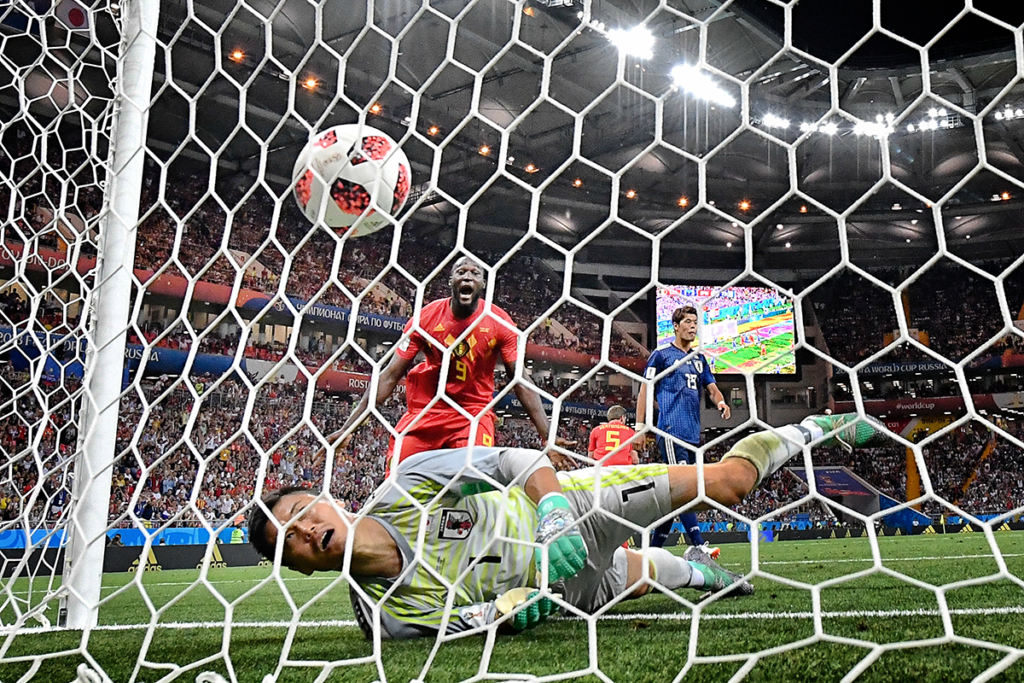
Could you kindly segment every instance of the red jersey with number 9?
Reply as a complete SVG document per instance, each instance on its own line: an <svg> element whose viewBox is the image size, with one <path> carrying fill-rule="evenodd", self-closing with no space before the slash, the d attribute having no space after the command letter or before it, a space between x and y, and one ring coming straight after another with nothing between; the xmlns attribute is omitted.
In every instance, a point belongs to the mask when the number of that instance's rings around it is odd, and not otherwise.
<svg viewBox="0 0 1024 683"><path fill-rule="evenodd" d="M485 312L485 301L479 301L475 314L460 320L452 314L449 298L431 302L422 308L418 318L410 319L403 332L412 334L401 343L396 352L403 358L411 360L422 350L426 359L411 370L407 376L406 389L408 412L418 412L436 395L440 379L440 371L445 349L451 349L451 358L444 392L450 399L473 415L479 414L493 398L495 365L499 354L506 364L514 365L517 358L517 331L512 319L504 310L492 304L489 312ZM447 404L439 401L432 409L453 409ZM463 340L455 342L469 327L473 328ZM431 340L425 338L424 333L430 336Z"/></svg>
<svg viewBox="0 0 1024 683"><path fill-rule="evenodd" d="M601 424L591 431L588 453L593 453L592 458L596 461L601 461L603 466L632 465L631 453L633 449L632 444L627 442L635 436L635 431L627 425L615 422ZM607 460L601 460L607 456Z"/></svg>

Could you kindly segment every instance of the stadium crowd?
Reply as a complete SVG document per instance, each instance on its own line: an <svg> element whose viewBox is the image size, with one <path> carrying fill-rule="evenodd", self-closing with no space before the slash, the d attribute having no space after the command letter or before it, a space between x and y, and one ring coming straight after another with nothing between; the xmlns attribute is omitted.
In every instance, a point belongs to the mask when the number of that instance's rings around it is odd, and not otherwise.
<svg viewBox="0 0 1024 683"><path fill-rule="evenodd" d="M970 514L1001 514L1019 507L1024 499L1024 474L1021 470L1021 462L1024 462L1024 451L1018 446L1001 435L995 435L990 453L978 464L974 476L968 479L963 488L963 493L958 502L959 507ZM1015 421L1001 425L1009 434L1020 441L1024 435L1024 431L1019 422Z"/></svg>
<svg viewBox="0 0 1024 683"><path fill-rule="evenodd" d="M957 363L980 347L990 348L984 355L999 355L1007 349L1019 352L1024 346L1024 338L1015 334L1004 335L990 347L987 342L1003 328L1003 317L998 304L995 286L991 281L959 266L940 262L926 271L903 289L902 304L908 312L908 327L925 333L921 339L930 349ZM815 313L830 355L844 364L853 365L881 350L898 326L893 295L856 274L845 271L809 293L805 302ZM1024 269L1017 268L1002 280L1012 319L1017 317L1024 302ZM893 362L934 359L919 349L904 344L885 353L879 361ZM898 286L912 274L913 270L893 268L872 273L889 286ZM1007 262L992 264L993 271L1008 266Z"/></svg>
<svg viewBox="0 0 1024 683"><path fill-rule="evenodd" d="M346 350L336 357L334 351L325 344L324 334L311 334L306 344L297 344L292 356L312 371L320 368L330 359L332 370L357 372L367 374L372 370L369 364L355 354ZM193 347L193 335L179 323L169 331L153 321L132 329L128 332L128 344L148 343L160 348L188 351ZM288 344L276 341L259 342L250 336L242 353L243 358L276 362L288 356ZM234 356L240 336L207 332L199 340L197 353L228 356Z"/></svg>
<svg viewBox="0 0 1024 683"><path fill-rule="evenodd" d="M210 195L210 179L182 172L166 178L155 164L147 165L135 266L144 270L166 269L197 281L244 287L349 308L360 294L360 311L403 319L413 312L418 282L424 286L423 301L448 296L446 268L430 275L452 255L445 246L406 233L392 266L392 231L345 242L335 271L336 234L312 228L289 200L276 211L274 199L259 189L244 196L220 187L217 194L238 206L230 216ZM192 524L230 520L255 496L259 470L265 468L265 488L322 481L328 463L317 456L323 444L301 420L306 399L303 385L271 383L261 388L247 420L248 390L241 381L192 376L192 391L168 386L177 378L148 378L122 399L110 516L118 524ZM12 520L29 504L29 517L57 519L65 512L73 476L68 463L77 443L78 380L43 378L47 409L25 388L33 379L5 364L0 372L3 403L17 407L0 420L0 445L6 457L0 480L0 519ZM1004 322L992 282L958 265L936 264L908 285L902 298L910 327L926 332L929 348L958 362L997 335ZM1019 451L974 422L925 446L924 455L935 493L977 514L1010 509L1024 501L1024 479L1018 471ZM495 298L522 329L535 324L530 342L595 355L601 352L602 320L572 304L558 305L564 283L539 254L525 251L506 261L496 276ZM812 290L804 301L814 312L831 356L852 365L879 350L898 325L893 295L848 272ZM15 150L14 171L24 180L8 239L57 250L67 248L65 229L49 218L57 207L45 191L45 174L29 166L32 135L13 127L4 132L2 149ZM387 427L375 420L360 428L349 450L339 451L331 466L331 492L355 510L383 477ZM896 445L846 453L836 448L815 451L815 463L845 465L887 495L901 501L906 495L905 449ZM79 319L65 319L66 304L47 293L34 311L20 292L10 286L0 292L0 322L15 326L31 317L45 330L72 331ZM757 518L805 495L806 488L798 479L783 470L736 510L748 518ZM358 397L317 392L312 397L312 421L325 435L341 425ZM170 330L150 321L131 330L128 343L155 342L165 348L191 350L194 338L180 322ZM880 382L864 394L869 397L948 395L959 391L954 381L940 380L911 387ZM621 403L632 409L631 389L591 383L575 388L569 400L600 405ZM505 419L498 428L498 444L539 446L535 429L524 419ZM98 183L84 185L75 197L75 208L85 224L91 226L103 205ZM296 348L295 358L309 367L321 367L334 353L315 333ZM278 342L249 339L243 357L277 362L288 349ZM1002 280L1012 317L1024 301L1024 269L1018 269ZM233 356L239 338L208 333L199 342L198 352ZM585 446L592 421L562 416L558 434ZM781 514L783 521L803 515L822 523L832 519L828 507L814 502ZM616 332L611 337L611 356L638 356L639 346ZM1021 336L1008 334L990 346L993 354L1024 352ZM538 385L552 396L562 396L573 382L537 374ZM905 345L886 354L885 361L928 359L922 351ZM892 287L906 281L912 272L895 268L872 273ZM369 372L368 365L355 356L333 360L335 369ZM55 165L86 161L84 153L56 149ZM402 399L392 398L381 411L392 425L402 412ZM640 444L642 462L659 460L653 439ZM1005 377L989 383L988 389L1020 390L1022 384ZM13 204L7 184L0 184L0 205ZM726 449L719 445L706 452L707 461L719 459ZM949 510L932 501L923 509L934 516ZM502 255L476 251L487 263L496 264ZM83 254L95 254L91 241L82 240ZM704 513L705 522L727 518L719 513Z"/></svg>
<svg viewBox="0 0 1024 683"><path fill-rule="evenodd" d="M307 400L311 401L311 422L325 435L343 424L358 396L328 395L316 390L310 400L302 384L269 383L258 389L247 419L248 387L235 379L202 375L191 378L191 392L178 377L146 378L122 398L109 514L113 526L229 524L254 497L261 466L265 466L264 490L289 485L321 485L327 463L320 452L323 444L301 418ZM77 444L77 400L80 387L73 381L54 385L59 408L46 414L31 393L18 399L18 411L0 422L0 447L8 454L7 467L0 484L0 520L15 520L23 506L31 504L30 518L57 521L67 508L73 477L69 458ZM992 433L981 423L969 423L924 446L924 458L936 494L974 514L990 514L1012 509L1024 502L1024 479L1018 469L1020 450L1002 438L992 443ZM349 449L339 450L331 464L331 493L355 511L383 479L388 428L375 418L359 428ZM774 511L807 495L806 485L783 469L734 510L749 520L764 516L787 525L802 521L824 526L837 524L834 508L815 500L773 515ZM814 464L846 466L887 496L906 500L906 458L904 446L895 444L848 453L835 447L814 449ZM500 445L535 448L541 445L530 421L508 416L498 422L496 441ZM576 452L583 452L595 420L564 415L558 422L558 435L577 442ZM7 366L1 371L8 401L14 401L12 390L31 379ZM380 411L390 424L396 424L405 403L397 394ZM642 463L660 460L653 438L636 443ZM718 461L733 440L705 449L706 462ZM701 521L735 523L737 519L717 511L702 512ZM932 500L924 505L924 512L936 518L952 510ZM1011 423L1011 434L1019 437L1021 430Z"/></svg>
<svg viewBox="0 0 1024 683"><path fill-rule="evenodd" d="M292 297L352 309L355 297L367 291L360 304L360 312L408 319L415 303L416 285L390 264L393 231L387 230L345 243L337 271L331 271L338 238L324 229L314 230L290 200L276 213L273 198L259 191L246 196L230 219L217 202L208 197L209 183L204 177L192 175L161 183L156 166L149 166L144 183L143 210L145 217L139 228L135 268L155 271L176 260L186 268L182 275L217 284L232 285L241 270L243 286L271 295L280 291ZM517 254L499 269L496 285L496 298L522 330L546 314L561 295L561 278L534 255ZM448 274L444 268L431 279L430 274L450 257L451 251L442 245L410 236L401 244L396 264L417 280L425 283L424 302L448 296ZM569 333L556 336L545 318L530 341L591 354L599 354L601 341L599 319L571 305L563 305L551 314ZM612 355L640 356L639 347L613 334ZM492 265L503 255L483 251L476 254ZM160 186L175 187L175 191L159 197ZM180 241L176 242L178 218L184 229ZM226 255L221 251L226 231L228 235ZM286 271L286 252L291 258ZM382 271L385 275L371 287Z"/></svg>

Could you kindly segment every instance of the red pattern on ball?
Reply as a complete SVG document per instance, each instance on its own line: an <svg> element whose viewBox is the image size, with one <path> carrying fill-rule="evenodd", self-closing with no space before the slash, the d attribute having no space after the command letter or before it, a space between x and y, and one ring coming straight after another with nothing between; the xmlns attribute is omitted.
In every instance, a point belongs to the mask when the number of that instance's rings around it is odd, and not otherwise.
<svg viewBox="0 0 1024 683"><path fill-rule="evenodd" d="M295 193L301 207L306 208L310 200L312 183L314 175L312 170L308 169L306 171L298 181L295 186Z"/></svg>
<svg viewBox="0 0 1024 683"><path fill-rule="evenodd" d="M337 141L337 134L333 131L329 131L322 135L314 144L322 148L326 148L336 143Z"/></svg>
<svg viewBox="0 0 1024 683"><path fill-rule="evenodd" d="M392 215L396 215L397 213L408 197L410 190L410 176L408 167L404 164L399 164L398 177L393 194L393 200L391 210Z"/></svg>
<svg viewBox="0 0 1024 683"><path fill-rule="evenodd" d="M337 179L331 188L331 196L340 210L345 213L352 215L360 215L371 203L371 196L363 186L356 183L348 182L342 179Z"/></svg>
<svg viewBox="0 0 1024 683"><path fill-rule="evenodd" d="M351 155L351 164L354 166L364 163L370 160L379 161L383 159L391 149L391 143L385 138L381 136L368 136L363 138L362 143L361 151L357 151Z"/></svg>
<svg viewBox="0 0 1024 683"><path fill-rule="evenodd" d="M368 136L363 138L362 150L370 159L377 160L382 160L391 149L391 144L389 140L381 136Z"/></svg>

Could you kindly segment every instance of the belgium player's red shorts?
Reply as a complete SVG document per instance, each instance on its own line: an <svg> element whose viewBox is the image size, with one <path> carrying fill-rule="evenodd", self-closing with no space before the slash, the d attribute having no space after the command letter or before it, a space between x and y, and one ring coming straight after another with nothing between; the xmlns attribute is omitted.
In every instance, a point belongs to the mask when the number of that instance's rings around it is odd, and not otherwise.
<svg viewBox="0 0 1024 683"><path fill-rule="evenodd" d="M426 414L416 413L405 413L396 426L396 431L403 436L400 443L399 462L416 453L433 450L465 447L469 445L471 423L463 415L451 410L430 410ZM495 431L494 416L493 412L488 412L480 417L473 445L491 446L495 444L494 435ZM392 436L389 443L387 465L390 470L397 440Z"/></svg>

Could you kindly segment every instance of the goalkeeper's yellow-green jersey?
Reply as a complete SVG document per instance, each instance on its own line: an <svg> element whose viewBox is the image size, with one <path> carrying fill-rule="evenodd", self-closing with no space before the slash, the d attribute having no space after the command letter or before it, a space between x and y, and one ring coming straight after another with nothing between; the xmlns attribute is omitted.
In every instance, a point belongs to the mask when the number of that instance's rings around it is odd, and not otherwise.
<svg viewBox="0 0 1024 683"><path fill-rule="evenodd" d="M395 579L354 578L365 595L352 588L352 602L360 625L368 635L374 627L373 604L380 607L380 630L385 638L404 638L435 634L440 629L453 633L489 624L495 619L494 599L509 590L535 584L533 539L537 525L536 506L520 487L541 462L547 464L546 455L532 450L476 447L422 452L403 461L388 480L378 488L367 503L369 515L384 526L397 543L403 558L403 572Z"/></svg>

